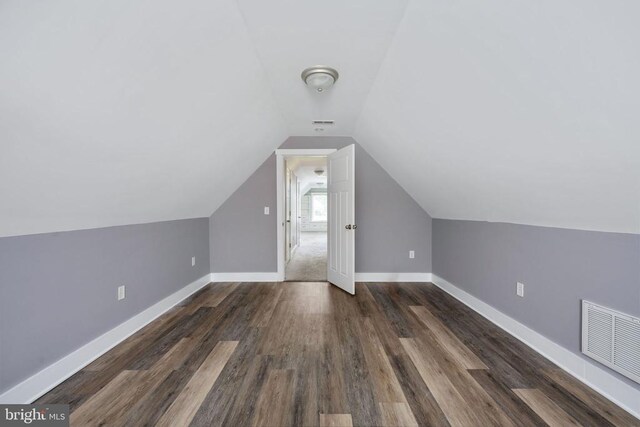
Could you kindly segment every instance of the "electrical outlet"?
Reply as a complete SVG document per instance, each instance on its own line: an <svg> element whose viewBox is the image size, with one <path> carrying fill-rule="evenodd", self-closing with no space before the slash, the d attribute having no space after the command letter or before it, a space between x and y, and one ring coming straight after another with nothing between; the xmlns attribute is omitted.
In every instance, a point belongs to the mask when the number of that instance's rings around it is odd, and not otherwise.
<svg viewBox="0 0 640 427"><path fill-rule="evenodd" d="M267 205L265 208L264 206L264 215L269 215L270 211L270 209Z"/></svg>
<svg viewBox="0 0 640 427"><path fill-rule="evenodd" d="M409 257L410 259L414 259L415 257L415 252L416 251L413 250L409 251Z"/></svg>
<svg viewBox="0 0 640 427"><path fill-rule="evenodd" d="M517 295L520 297L524 297L524 284L519 282L517 282Z"/></svg>
<svg viewBox="0 0 640 427"><path fill-rule="evenodd" d="M195 266L195 261L196 263L195 258L195 257L194 255L191 259L191 265L194 266Z"/></svg>
<svg viewBox="0 0 640 427"><path fill-rule="evenodd" d="M117 298L118 300L122 300L125 299L125 286L123 285L118 287Z"/></svg>

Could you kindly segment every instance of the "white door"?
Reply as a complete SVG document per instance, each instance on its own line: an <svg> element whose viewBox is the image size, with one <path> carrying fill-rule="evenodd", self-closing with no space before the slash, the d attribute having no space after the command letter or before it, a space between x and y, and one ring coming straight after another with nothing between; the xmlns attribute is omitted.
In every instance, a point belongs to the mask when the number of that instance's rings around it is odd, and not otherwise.
<svg viewBox="0 0 640 427"><path fill-rule="evenodd" d="M355 294L355 269L354 265L355 251L355 206L354 202L355 194L355 145L350 145L328 156L327 160L328 164L328 253L327 273L328 281L351 294Z"/></svg>

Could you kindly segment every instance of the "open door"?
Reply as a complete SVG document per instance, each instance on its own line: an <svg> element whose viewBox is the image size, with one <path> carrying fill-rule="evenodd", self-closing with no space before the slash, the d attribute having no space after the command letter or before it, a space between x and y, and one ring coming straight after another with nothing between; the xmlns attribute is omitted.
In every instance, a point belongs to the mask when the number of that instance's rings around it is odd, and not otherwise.
<svg viewBox="0 0 640 427"><path fill-rule="evenodd" d="M356 224L354 224L355 214L355 145L350 145L327 156L328 174L328 252L327 275L328 281L351 294L355 294L355 236Z"/></svg>

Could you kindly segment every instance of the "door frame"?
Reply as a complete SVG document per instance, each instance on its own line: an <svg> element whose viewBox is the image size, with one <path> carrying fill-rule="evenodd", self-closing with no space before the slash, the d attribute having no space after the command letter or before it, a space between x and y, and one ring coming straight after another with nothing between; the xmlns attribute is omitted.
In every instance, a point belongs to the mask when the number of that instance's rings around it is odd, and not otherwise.
<svg viewBox="0 0 640 427"><path fill-rule="evenodd" d="M291 243L292 235L291 234L292 229L291 222L291 179L293 172L289 168L285 166L284 171L285 176L284 185L284 215L283 222L285 245L285 266L291 259L292 250Z"/></svg>
<svg viewBox="0 0 640 427"><path fill-rule="evenodd" d="M285 247L284 224L284 207L285 161L289 157L308 156L326 156L337 151L337 149L279 149L275 150L276 160L276 191L277 207L276 211L277 219L276 225L277 231L276 247L277 257L277 281L284 281L285 277Z"/></svg>

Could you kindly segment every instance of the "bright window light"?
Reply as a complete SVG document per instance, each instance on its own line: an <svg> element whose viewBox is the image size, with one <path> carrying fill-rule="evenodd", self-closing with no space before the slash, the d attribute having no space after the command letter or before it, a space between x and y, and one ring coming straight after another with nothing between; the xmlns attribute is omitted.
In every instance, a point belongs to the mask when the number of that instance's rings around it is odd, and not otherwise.
<svg viewBox="0 0 640 427"><path fill-rule="evenodd" d="M323 194L312 194L311 199L311 206L312 216L311 220L314 222L327 222L327 194L325 193Z"/></svg>

